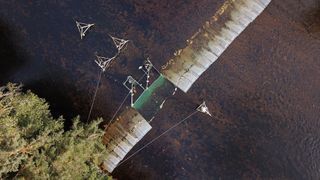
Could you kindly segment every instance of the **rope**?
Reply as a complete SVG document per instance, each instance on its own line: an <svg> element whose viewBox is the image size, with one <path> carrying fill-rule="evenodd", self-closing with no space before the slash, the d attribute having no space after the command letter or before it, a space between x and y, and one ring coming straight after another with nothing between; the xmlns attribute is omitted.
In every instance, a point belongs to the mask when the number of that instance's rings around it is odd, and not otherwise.
<svg viewBox="0 0 320 180"><path fill-rule="evenodd" d="M106 127L105 125L105 131L107 129L112 122L119 111L122 107L128 97L131 93L130 90L128 94L127 94L122 102L114 114L112 118L108 123ZM141 79L142 81L142 79L145 75L146 74L143 75L139 78L138 83Z"/></svg>
<svg viewBox="0 0 320 180"><path fill-rule="evenodd" d="M105 128L106 130L108 127L111 123L117 114L118 112L121 108L126 100L130 94L130 91L125 97L124 99L114 114L112 118L109 122Z"/></svg>
<svg viewBox="0 0 320 180"><path fill-rule="evenodd" d="M146 74L143 75L139 78L137 82L139 82L143 79Z"/></svg>
<svg viewBox="0 0 320 180"><path fill-rule="evenodd" d="M117 167L119 166L130 159L138 153L147 147L154 142L167 133L173 129L181 124L196 113L199 111L195 111L189 115L185 118L172 126L162 133L156 137L154 138L142 147L136 151L131 155L127 158L125 159L117 165Z"/></svg>
<svg viewBox="0 0 320 180"><path fill-rule="evenodd" d="M87 124L89 120L91 115L94 104L96 97L99 87L101 80L101 76L102 78L103 71L100 71L100 72L98 80L95 91L92 102L90 108L87 119L86 123L87 121Z"/></svg>
<svg viewBox="0 0 320 180"><path fill-rule="evenodd" d="M161 75L160 71L154 66L152 66L156 71L159 75Z"/></svg>

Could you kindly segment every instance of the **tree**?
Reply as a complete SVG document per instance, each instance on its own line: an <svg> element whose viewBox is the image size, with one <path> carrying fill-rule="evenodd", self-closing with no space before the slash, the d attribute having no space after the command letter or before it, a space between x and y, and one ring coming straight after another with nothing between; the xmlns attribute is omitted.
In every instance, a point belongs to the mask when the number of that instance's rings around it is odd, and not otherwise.
<svg viewBox="0 0 320 180"><path fill-rule="evenodd" d="M103 131L97 127L103 121L100 119L94 121L89 124L84 124L80 122L79 117L73 118L73 125L71 129L67 131L63 131L63 118L54 119L49 110L49 106L45 101L29 91L25 93L21 93L21 87L14 84L10 84L0 88L0 178L38 179L108 179L108 177L99 167L107 155L106 149L102 142Z"/></svg>

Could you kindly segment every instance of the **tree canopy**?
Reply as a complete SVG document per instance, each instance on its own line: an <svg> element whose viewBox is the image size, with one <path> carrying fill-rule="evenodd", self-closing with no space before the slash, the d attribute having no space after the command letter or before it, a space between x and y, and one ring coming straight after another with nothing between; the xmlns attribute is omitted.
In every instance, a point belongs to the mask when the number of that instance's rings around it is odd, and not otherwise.
<svg viewBox="0 0 320 180"><path fill-rule="evenodd" d="M50 112L48 102L29 91L25 93L21 92L21 86L14 84L10 84L0 88L0 179L4 178L29 179L106 179L110 178L99 168L107 154L105 146L102 143L103 130L99 129L98 125L102 122L101 118L88 124L81 123L78 117L74 118L72 127L69 131L64 131L64 119L61 117L57 119L53 118Z"/></svg>

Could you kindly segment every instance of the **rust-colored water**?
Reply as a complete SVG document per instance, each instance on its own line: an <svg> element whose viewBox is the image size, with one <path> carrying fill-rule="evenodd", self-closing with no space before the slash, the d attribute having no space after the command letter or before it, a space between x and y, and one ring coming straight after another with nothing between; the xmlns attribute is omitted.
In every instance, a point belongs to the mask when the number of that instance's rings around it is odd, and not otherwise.
<svg viewBox="0 0 320 180"><path fill-rule="evenodd" d="M204 99L211 110L214 119L198 113L189 121L167 135L118 168L113 175L120 179L268 179L320 179L320 167L320 121L320 2L316 0L273 0L269 6L235 41L196 83L187 94L181 92L169 99L152 123L153 129L139 146L186 116ZM186 41L208 17L212 16L224 0L179 0L175 1L163 0L140 1L136 0L110 1L112 0L82 1L71 0L63 1L10 1L0 0L0 81L2 85L9 81L20 82L49 101L55 115L62 114L68 119L77 114L86 117L99 70L93 61L95 52L105 56L110 56L116 52L111 41L106 35L108 33L133 40L127 49L104 76L93 113L94 117L100 116L109 119L127 93L121 84L128 74L139 78L142 73L137 69L146 56L150 56L157 68L169 59L175 50L184 46ZM81 42L73 19L97 24Z"/></svg>

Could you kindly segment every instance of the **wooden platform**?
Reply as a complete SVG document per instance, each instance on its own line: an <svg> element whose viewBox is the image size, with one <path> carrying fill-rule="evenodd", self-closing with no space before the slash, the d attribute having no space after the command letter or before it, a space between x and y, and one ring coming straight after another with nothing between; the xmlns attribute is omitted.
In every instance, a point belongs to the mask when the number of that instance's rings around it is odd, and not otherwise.
<svg viewBox="0 0 320 180"><path fill-rule="evenodd" d="M187 92L194 82L200 77L202 73L208 69L210 65L218 59L218 58L241 32L267 7L271 0L227 0L224 4L212 18L189 40L189 45L183 49L177 52L175 58L168 62L162 72L164 76L183 91Z"/></svg>
<svg viewBox="0 0 320 180"><path fill-rule="evenodd" d="M103 142L106 146L108 151L108 158L104 162L104 167L107 171L111 173L117 166L120 162L129 152L133 147L135 145L146 135L146 133L150 131L152 127L150 125L134 108L127 107L127 109L121 113L114 123L111 124L106 130L105 134L103 138Z"/></svg>

